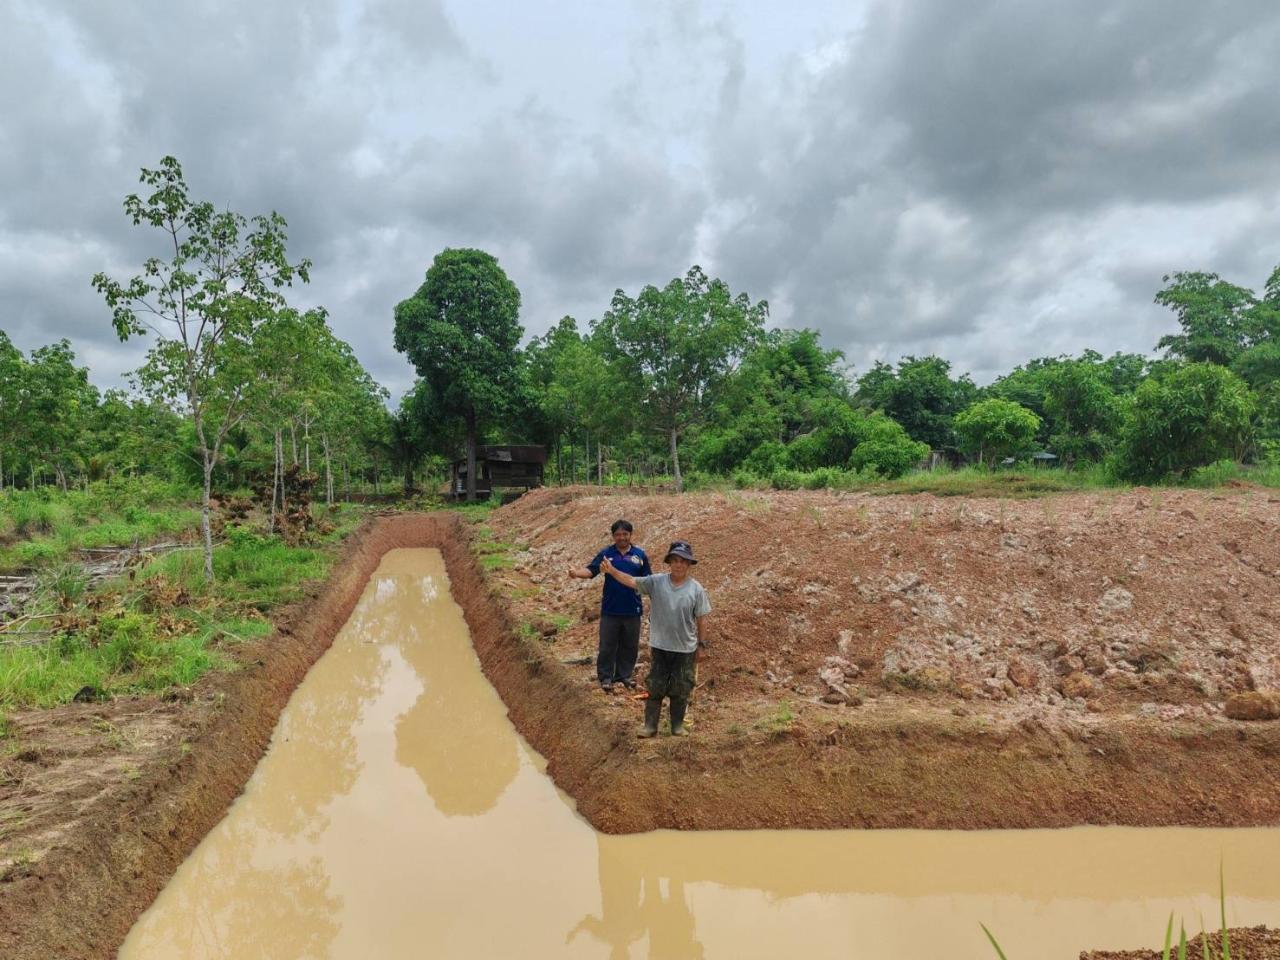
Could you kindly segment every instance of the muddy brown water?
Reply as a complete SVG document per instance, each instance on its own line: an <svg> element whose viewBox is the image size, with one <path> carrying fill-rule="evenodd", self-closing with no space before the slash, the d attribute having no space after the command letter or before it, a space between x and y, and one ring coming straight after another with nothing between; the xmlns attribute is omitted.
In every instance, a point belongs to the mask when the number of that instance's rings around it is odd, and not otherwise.
<svg viewBox="0 0 1280 960"><path fill-rule="evenodd" d="M1171 909L1194 929L1217 918L1217 865L1225 863L1230 924L1280 923L1280 829L1216 830L1097 828L1006 832L844 831L661 832L618 837L596 834L545 774L545 763L517 734L475 657L461 610L452 600L442 557L435 549L388 552L345 627L296 691L254 776L229 813L185 862L120 950L122 960L338 958L729 958L988 958L994 956L977 925L982 921L996 932L1010 958L1075 958L1083 947L1148 947L1160 937Z"/></svg>

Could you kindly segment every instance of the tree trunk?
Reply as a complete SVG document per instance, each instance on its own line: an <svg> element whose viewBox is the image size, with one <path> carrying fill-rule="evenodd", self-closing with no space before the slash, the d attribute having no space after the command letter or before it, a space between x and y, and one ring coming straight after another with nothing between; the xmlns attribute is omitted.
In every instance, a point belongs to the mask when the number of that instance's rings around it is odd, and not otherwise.
<svg viewBox="0 0 1280 960"><path fill-rule="evenodd" d="M473 503L476 498L476 418L472 411L466 418L466 446L467 468L467 491L466 500Z"/></svg>
<svg viewBox="0 0 1280 960"><path fill-rule="evenodd" d="M310 442L309 431L310 419L308 418L303 422L304 430L304 469L308 474L311 472L310 457Z"/></svg>
<svg viewBox="0 0 1280 960"><path fill-rule="evenodd" d="M212 584L214 580L210 514L211 482L214 463L207 449L202 451L203 463L203 481L200 525L203 543L204 563L204 575L206 583Z"/></svg>
<svg viewBox="0 0 1280 960"><path fill-rule="evenodd" d="M670 448L675 488L677 493L683 493L683 481L681 473L678 452L678 437L676 428L672 427L669 432Z"/></svg>
<svg viewBox="0 0 1280 960"><path fill-rule="evenodd" d="M333 502L333 491L334 489L330 450L327 434L322 435L322 443L325 465L326 487L326 505L332 508ZM308 442L308 454L309 452L309 440Z"/></svg>
<svg viewBox="0 0 1280 960"><path fill-rule="evenodd" d="M273 481L272 485L269 524L269 532L274 534L275 528L276 507L278 492L280 488L280 467L282 443L280 430L276 429L273 434Z"/></svg>
<svg viewBox="0 0 1280 960"><path fill-rule="evenodd" d="M292 454L292 461L295 466L299 463L298 447L296 431L294 423L290 421L289 426L289 430L291 438Z"/></svg>
<svg viewBox="0 0 1280 960"><path fill-rule="evenodd" d="M596 449L597 455L597 481L598 485L603 486L603 468L602 445L598 436Z"/></svg>

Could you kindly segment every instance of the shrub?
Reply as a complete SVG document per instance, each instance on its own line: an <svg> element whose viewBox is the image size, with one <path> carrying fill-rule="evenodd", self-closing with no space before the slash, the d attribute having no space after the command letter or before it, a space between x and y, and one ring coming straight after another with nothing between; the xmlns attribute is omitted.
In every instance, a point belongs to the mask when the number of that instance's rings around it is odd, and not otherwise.
<svg viewBox="0 0 1280 960"><path fill-rule="evenodd" d="M1214 364L1192 362L1164 376L1147 379L1137 389L1115 464L1122 478L1136 482L1157 482L1171 476L1180 477L1195 469L1225 459L1239 461L1250 447L1255 401L1246 384L1230 370Z"/></svg>
<svg viewBox="0 0 1280 960"><path fill-rule="evenodd" d="M888 417L877 415L872 420L867 439L858 444L849 460L849 466L860 472L869 472L885 478L892 479L902 476L914 467L930 453L927 444L912 440L901 426Z"/></svg>
<svg viewBox="0 0 1280 960"><path fill-rule="evenodd" d="M956 416L954 425L963 449L978 454L979 463L998 464L1001 460L1027 452L1033 447L1041 422L1039 416L1020 404L1009 400L993 398L973 404Z"/></svg>
<svg viewBox="0 0 1280 960"><path fill-rule="evenodd" d="M788 449L776 441L768 441L757 446L746 458L741 465L743 469L762 476L770 476L776 471L786 468L789 464Z"/></svg>
<svg viewBox="0 0 1280 960"><path fill-rule="evenodd" d="M774 470L770 477L771 486L777 490L793 490L802 489L805 473L783 467Z"/></svg>

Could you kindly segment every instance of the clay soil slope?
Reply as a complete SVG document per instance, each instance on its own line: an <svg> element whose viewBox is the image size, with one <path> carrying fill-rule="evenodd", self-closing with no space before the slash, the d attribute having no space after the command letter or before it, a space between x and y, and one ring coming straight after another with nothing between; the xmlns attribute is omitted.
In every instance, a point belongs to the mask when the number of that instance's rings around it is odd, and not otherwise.
<svg viewBox="0 0 1280 960"><path fill-rule="evenodd" d="M551 769L598 828L623 832L657 827L1035 827L1088 823L1234 825L1280 823L1280 730L1275 723L1244 723L1225 717L1224 704L1235 694L1280 686L1280 498L1269 490L1102 492L1023 501L804 492L739 492L648 496L580 489L535 491L489 517L490 537L510 548L490 578L565 693L563 711L524 725L519 694L496 680L521 728L551 758ZM596 690L592 663L600 585L566 577L609 541L609 524L623 515L636 525L636 541L658 561L672 538L691 539L700 559L694 573L713 597L712 650L700 665L691 739L634 741L641 702ZM617 748L586 778L550 742L565 724L608 729Z"/></svg>

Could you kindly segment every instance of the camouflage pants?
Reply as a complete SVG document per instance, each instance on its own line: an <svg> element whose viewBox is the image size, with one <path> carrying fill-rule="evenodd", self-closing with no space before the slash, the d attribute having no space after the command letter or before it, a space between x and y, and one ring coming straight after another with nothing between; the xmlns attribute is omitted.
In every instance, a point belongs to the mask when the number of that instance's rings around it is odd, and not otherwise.
<svg viewBox="0 0 1280 960"><path fill-rule="evenodd" d="M651 700L659 700L669 696L674 703L687 701L695 686L695 653L679 653L650 647L650 668L646 682L646 686Z"/></svg>

